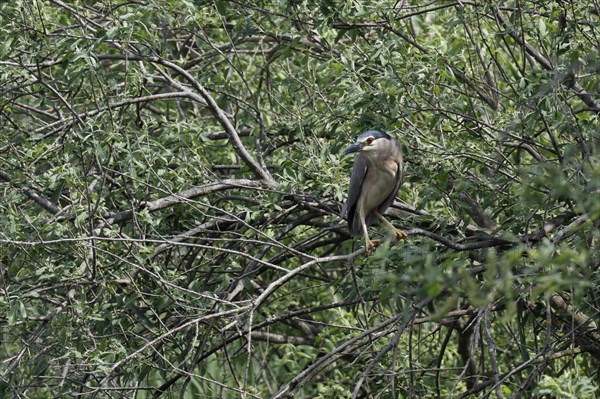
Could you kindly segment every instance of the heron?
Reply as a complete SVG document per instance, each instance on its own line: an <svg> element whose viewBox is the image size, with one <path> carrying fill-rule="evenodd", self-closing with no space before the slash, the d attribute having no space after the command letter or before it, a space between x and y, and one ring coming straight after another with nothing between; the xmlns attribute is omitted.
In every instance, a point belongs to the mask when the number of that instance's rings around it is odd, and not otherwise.
<svg viewBox="0 0 600 399"><path fill-rule="evenodd" d="M365 251L368 256L374 252L382 240L370 240L367 228L377 219L392 231L394 240L407 239L407 234L393 225L383 215L392 204L401 185L403 170L403 162L401 144L385 132L377 130L370 130L360 134L354 143L344 150L343 155L357 152L350 179L347 201L343 204L342 213L346 217L350 234L354 237L363 233L365 242Z"/></svg>

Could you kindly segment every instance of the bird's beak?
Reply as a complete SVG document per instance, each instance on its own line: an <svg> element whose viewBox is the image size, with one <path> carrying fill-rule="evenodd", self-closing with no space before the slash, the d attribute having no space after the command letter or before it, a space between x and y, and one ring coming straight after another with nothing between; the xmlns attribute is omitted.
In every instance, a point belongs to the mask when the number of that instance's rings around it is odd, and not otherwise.
<svg viewBox="0 0 600 399"><path fill-rule="evenodd" d="M362 148L363 146L360 144L362 143L355 143L351 145L344 150L343 155L347 155L347 154L355 152L359 152Z"/></svg>

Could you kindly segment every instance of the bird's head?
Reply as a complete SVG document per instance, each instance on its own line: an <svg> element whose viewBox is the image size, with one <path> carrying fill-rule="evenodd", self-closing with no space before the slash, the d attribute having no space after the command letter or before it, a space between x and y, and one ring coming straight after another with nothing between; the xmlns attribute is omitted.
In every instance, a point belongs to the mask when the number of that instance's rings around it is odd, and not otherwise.
<svg viewBox="0 0 600 399"><path fill-rule="evenodd" d="M367 153L373 151L389 146L389 142L392 138L386 133L381 131L375 130L370 130L360 134L355 142L344 150L343 155L355 152L363 152Z"/></svg>

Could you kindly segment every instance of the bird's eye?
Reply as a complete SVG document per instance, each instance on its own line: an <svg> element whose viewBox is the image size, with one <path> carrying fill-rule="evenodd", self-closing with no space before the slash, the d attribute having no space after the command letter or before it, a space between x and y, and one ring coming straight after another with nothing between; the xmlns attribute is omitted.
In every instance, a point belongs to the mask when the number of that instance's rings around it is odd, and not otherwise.
<svg viewBox="0 0 600 399"><path fill-rule="evenodd" d="M374 140L374 138L372 137L368 137L366 141L367 144L370 145L371 145Z"/></svg>

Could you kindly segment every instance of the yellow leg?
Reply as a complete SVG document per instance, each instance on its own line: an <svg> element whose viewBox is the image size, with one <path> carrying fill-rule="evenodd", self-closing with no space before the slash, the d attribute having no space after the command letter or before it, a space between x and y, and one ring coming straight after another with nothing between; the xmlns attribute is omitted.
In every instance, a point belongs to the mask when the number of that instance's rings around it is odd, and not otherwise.
<svg viewBox="0 0 600 399"><path fill-rule="evenodd" d="M402 230L398 229L390 222L381 215L378 210L374 210L374 213L379 220L384 224L392 231L394 235L392 241L395 242L399 240L404 240L408 237L406 233Z"/></svg>
<svg viewBox="0 0 600 399"><path fill-rule="evenodd" d="M381 244L381 240L370 240L368 233L364 215L361 214L360 217L361 222L364 236L365 244L365 249L366 255L370 255L374 253L376 249L376 247L380 245Z"/></svg>

